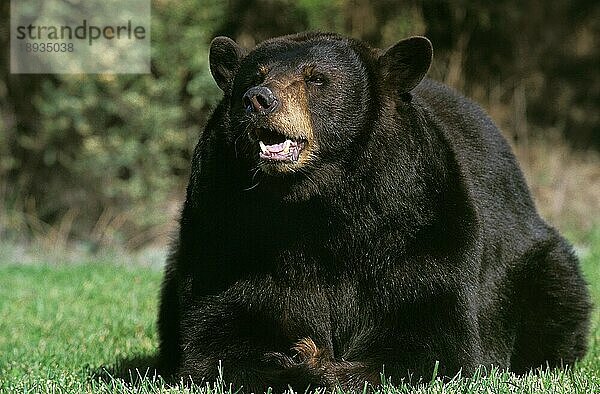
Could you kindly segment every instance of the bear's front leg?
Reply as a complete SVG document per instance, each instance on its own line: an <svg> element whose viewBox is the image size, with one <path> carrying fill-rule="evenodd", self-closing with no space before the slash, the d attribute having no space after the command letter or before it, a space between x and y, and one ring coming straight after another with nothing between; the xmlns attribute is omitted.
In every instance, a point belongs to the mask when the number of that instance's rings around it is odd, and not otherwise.
<svg viewBox="0 0 600 394"><path fill-rule="evenodd" d="M202 353L193 346L184 349L184 354L181 367L178 374L186 380L199 384L216 382L222 372L222 381L227 385L232 384L234 390L239 390L243 393L264 393L270 388L275 392L282 392L291 387L297 392L303 392L321 387L332 389L339 383L338 378L341 374L334 372L334 363L328 353L318 349L311 338L304 338L295 345L292 350L296 354L290 355L278 352L266 351L260 357L258 347L251 350L247 343L243 344L234 340L223 346L221 351L216 353L218 345L205 350L215 351L215 353ZM245 352L235 354L227 350L228 346L237 347L244 347Z"/></svg>
<svg viewBox="0 0 600 394"><path fill-rule="evenodd" d="M370 362L340 361L334 360L331 350L326 348L319 348L311 338L307 337L298 341L291 349L294 354L290 356L284 353L272 352L266 354L266 359L275 361L282 369L273 372L279 380L288 382L287 384L297 391L302 391L308 388L324 387L332 391L336 386L345 389L358 389L363 388L365 384L379 385L381 368L377 363Z"/></svg>
<svg viewBox="0 0 600 394"><path fill-rule="evenodd" d="M414 337L415 341L412 346L397 345L405 341L399 337L399 343L380 346L386 337L382 336L379 343L363 344L365 348L373 348L373 352L363 353L362 357L358 356L347 359L343 357L335 359L329 349L318 347L311 338L303 338L292 347L293 356L281 353L267 353L267 358L276 361L283 369L273 369L269 377L273 381L279 381L284 389L288 384L298 391L310 388L324 387L331 391L340 386L343 390L362 390L365 386L376 387L380 385L383 374L394 383L399 383L403 380L417 383L420 379L430 379L437 364L438 374L444 377L450 377L462 370L468 374L474 371L479 359L477 339L473 338L460 344L456 341L450 343L441 335L438 342L428 336Z"/></svg>

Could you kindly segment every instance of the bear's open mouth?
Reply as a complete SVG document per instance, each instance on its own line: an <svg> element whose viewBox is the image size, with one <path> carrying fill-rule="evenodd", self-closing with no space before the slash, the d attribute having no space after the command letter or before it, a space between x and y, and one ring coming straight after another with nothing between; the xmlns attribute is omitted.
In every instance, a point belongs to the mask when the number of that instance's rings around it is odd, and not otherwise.
<svg viewBox="0 0 600 394"><path fill-rule="evenodd" d="M283 162L297 162L301 152L304 148L306 144L306 140L301 138L291 138L271 129L260 128L255 131L259 146L259 158L265 160Z"/></svg>

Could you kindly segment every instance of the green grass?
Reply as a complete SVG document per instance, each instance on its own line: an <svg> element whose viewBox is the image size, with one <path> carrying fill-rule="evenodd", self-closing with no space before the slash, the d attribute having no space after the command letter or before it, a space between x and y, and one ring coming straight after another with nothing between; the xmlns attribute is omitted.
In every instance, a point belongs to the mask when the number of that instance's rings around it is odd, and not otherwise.
<svg viewBox="0 0 600 394"><path fill-rule="evenodd" d="M157 345L154 327L157 293L161 277L160 272L142 268L127 268L104 264L88 264L76 266L26 266L6 265L0 266L0 389L9 392L69 392L94 391L90 378L94 372L103 366L112 366L120 359L151 354Z"/></svg>
<svg viewBox="0 0 600 394"><path fill-rule="evenodd" d="M161 272L147 267L129 267L106 263L88 263L80 265L19 265L0 261L0 393L110 393L114 392L135 393L183 392L190 393L226 393L230 389L218 382L193 388L180 385L168 386L159 378L148 376L133 385L115 376L127 365L143 365L156 349L156 334L154 326ZM519 377L502 371L494 370L471 377L457 376L449 382L443 383L438 377L419 384L384 385L381 391L391 393L600 393L600 315L596 309L594 313L589 355L570 371L555 370ZM579 249L585 273L596 305L600 305L600 227L586 236L584 243L589 246Z"/></svg>

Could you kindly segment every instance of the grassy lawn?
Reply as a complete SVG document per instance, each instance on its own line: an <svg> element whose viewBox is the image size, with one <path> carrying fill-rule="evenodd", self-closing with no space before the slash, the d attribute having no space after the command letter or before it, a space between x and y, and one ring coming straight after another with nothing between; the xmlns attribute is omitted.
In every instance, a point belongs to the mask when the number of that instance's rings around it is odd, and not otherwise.
<svg viewBox="0 0 600 394"><path fill-rule="evenodd" d="M0 265L0 393L45 393L116 392L139 393L178 392L228 392L226 388L216 383L189 389L182 386L169 387L159 379L147 376L139 384L132 385L116 377L125 365L143 365L156 349L156 335L154 326L161 272L155 269L139 267L127 267L95 262L78 265L18 265L4 260ZM443 383L438 379L411 386L403 384L397 386L385 385L381 391L394 393L600 393L600 315L596 309L594 313L589 355L571 371L552 371L520 377L494 369L484 376L464 377L458 376L449 382ZM595 304L600 306L600 228L585 238L586 248L580 248L584 271L589 282Z"/></svg>

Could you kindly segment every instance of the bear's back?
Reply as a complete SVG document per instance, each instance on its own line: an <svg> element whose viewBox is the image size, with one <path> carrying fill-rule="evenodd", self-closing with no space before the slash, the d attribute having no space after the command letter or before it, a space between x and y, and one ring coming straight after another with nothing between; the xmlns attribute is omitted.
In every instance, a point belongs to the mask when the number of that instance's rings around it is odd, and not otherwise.
<svg viewBox="0 0 600 394"><path fill-rule="evenodd" d="M441 83L426 79L415 89L415 94L424 106L428 109L454 154L464 184L477 212L488 247L494 246L493 254L510 255L514 258L530 249L532 244L547 237L549 228L538 215L523 175L509 145L492 121L481 107Z"/></svg>

